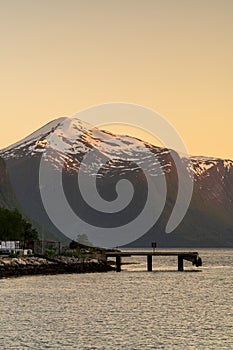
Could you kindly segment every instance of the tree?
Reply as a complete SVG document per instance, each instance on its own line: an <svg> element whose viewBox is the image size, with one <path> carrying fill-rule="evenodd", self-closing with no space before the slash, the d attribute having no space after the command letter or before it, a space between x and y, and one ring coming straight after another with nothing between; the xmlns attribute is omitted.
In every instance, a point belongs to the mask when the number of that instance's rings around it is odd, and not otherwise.
<svg viewBox="0 0 233 350"><path fill-rule="evenodd" d="M24 220L25 221L24 230L24 240L29 240L27 241L34 240L38 240L38 234L36 230L37 229L32 228L32 224Z"/></svg>
<svg viewBox="0 0 233 350"><path fill-rule="evenodd" d="M69 245L69 248L72 249L78 249L90 247L93 247L93 244L88 240L88 236L85 234L78 234L77 239L76 241L72 240Z"/></svg>
<svg viewBox="0 0 233 350"><path fill-rule="evenodd" d="M37 231L33 228L32 229L32 224L24 219L20 213L16 210L12 211L4 208L0 208L0 240L38 240L38 235Z"/></svg>
<svg viewBox="0 0 233 350"><path fill-rule="evenodd" d="M78 234L77 238L77 242L85 246L93 246L93 244L88 240L88 236L85 234Z"/></svg>

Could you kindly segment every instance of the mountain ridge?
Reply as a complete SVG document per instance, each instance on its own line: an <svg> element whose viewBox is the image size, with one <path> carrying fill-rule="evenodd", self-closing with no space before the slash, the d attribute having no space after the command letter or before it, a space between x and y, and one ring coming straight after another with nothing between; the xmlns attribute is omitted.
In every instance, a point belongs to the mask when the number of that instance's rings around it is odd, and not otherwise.
<svg viewBox="0 0 233 350"><path fill-rule="evenodd" d="M233 160L210 157L185 156L189 161L188 171L194 176L194 190L191 204L187 214L183 221L171 235L165 235L165 223L175 203L177 192L177 174L170 150L152 145L132 136L122 136L113 134L88 125L77 119L71 121L64 118L58 118L44 126L22 140L0 151L0 155L5 159L16 194L27 210L32 210L33 217L38 215L37 211L42 212L37 219L47 225L50 220L45 218L41 202L38 184L38 177L40 160L43 155L48 163L52 165L54 172L61 166L63 169L67 193L74 208L77 213L81 206L81 199L77 199L72 192L75 185L75 174L79 169L84 156L91 150L95 150L95 164L87 168L88 172L99 177L102 182L100 186L103 196L109 200L113 199L114 193L110 195L109 186L117 182L123 175L128 176L134 184L144 189L144 180L139 167L146 163L149 173L155 176L160 176L162 171L165 175L168 188L165 210L153 228L139 239L131 244L135 246L147 246L156 238L161 246L199 246L233 246L233 225L232 221L233 209ZM94 171L101 162L98 158L101 154L112 159L99 173ZM143 190L135 196L139 203L143 194ZM107 176L108 189L104 188L103 179ZM132 163L121 162L121 157L126 160L128 155ZM50 221L49 230L58 233ZM135 212L139 212L139 204L137 203ZM30 193L31 199L25 193ZM132 209L129 216L134 214ZM37 207L36 203L40 203Z"/></svg>

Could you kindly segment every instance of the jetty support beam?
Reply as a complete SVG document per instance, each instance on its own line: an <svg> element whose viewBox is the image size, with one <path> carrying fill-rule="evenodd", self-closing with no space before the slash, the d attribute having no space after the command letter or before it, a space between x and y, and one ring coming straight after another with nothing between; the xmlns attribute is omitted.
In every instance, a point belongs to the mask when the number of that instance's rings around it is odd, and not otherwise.
<svg viewBox="0 0 233 350"><path fill-rule="evenodd" d="M116 272L121 272L121 255L116 255Z"/></svg>
<svg viewBox="0 0 233 350"><path fill-rule="evenodd" d="M178 271L183 271L184 270L183 261L183 257L179 255L178 256Z"/></svg>
<svg viewBox="0 0 233 350"><path fill-rule="evenodd" d="M147 270L148 272L152 271L152 256L153 255L149 254L147 256Z"/></svg>

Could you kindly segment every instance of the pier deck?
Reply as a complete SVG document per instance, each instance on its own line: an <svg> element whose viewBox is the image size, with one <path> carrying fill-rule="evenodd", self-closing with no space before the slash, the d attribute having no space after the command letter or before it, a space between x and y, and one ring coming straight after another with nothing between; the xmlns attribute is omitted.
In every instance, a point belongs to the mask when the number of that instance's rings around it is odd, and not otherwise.
<svg viewBox="0 0 233 350"><path fill-rule="evenodd" d="M121 271L121 263L122 257L139 256L147 256L147 271L152 271L152 260L153 256L177 256L178 258L178 271L183 271L184 269L183 260L187 260L192 262L192 264L197 266L202 266L202 261L200 257L199 256L198 252L193 252L187 251L189 252L179 251L156 251L152 252L140 251L122 251L112 252L114 251L108 252L109 251L105 252L106 259L109 257L115 257L116 259L116 271L119 272Z"/></svg>

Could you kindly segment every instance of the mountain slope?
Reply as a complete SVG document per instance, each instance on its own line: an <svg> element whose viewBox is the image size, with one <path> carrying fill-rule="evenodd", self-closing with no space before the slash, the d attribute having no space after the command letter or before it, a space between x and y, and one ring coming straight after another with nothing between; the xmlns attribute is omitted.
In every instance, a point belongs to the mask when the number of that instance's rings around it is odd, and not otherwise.
<svg viewBox="0 0 233 350"><path fill-rule="evenodd" d="M51 179L56 178L59 168L63 169L62 177L65 195L72 209L79 217L95 226L106 227L116 227L127 223L135 218L143 209L147 196L147 180L141 168L146 167L147 172L155 178L165 174L167 189L166 203L162 214L152 228L136 241L131 242L131 246L150 246L150 242L156 240L159 246L189 247L193 246L214 247L233 247L233 162L229 160L199 157L191 157L188 166L188 173L194 177L194 186L191 204L184 219L172 234L165 234L166 224L175 204L178 190L177 168L169 149L154 146L133 137L116 135L91 127L78 119L68 120L64 117L53 121L21 141L1 151L1 155L6 161L12 184L17 197L24 209L37 221L58 237L63 237L62 233L57 229L48 217L41 199L39 184L39 173L41 157L49 164ZM88 206L77 187L77 171L81 170L87 174L95 175L97 179L97 188L102 197L109 202L117 198L115 186L121 179L127 179L134 185L134 196L126 209L114 214L99 213ZM85 166L83 160L89 151L94 151L94 159ZM161 198L161 189L156 184L154 196ZM77 226L74 236L83 233L82 227ZM103 156L109 161L102 165ZM70 222L63 222L68 227Z"/></svg>
<svg viewBox="0 0 233 350"><path fill-rule="evenodd" d="M16 198L13 191L11 187L9 176L6 165L3 159L0 156L0 207L3 207L9 209L13 209L17 207L17 203Z"/></svg>
<svg viewBox="0 0 233 350"><path fill-rule="evenodd" d="M55 234L49 231L34 219L31 216L29 212L25 210L17 199L17 198L11 184L10 178L5 161L0 157L0 207L2 208L6 208L12 210L17 210L23 215L25 219L32 223L33 227L37 230L40 235L40 238L44 238L52 240L58 240L60 237ZM64 239L60 239L64 242L69 241L67 239L62 237Z"/></svg>

